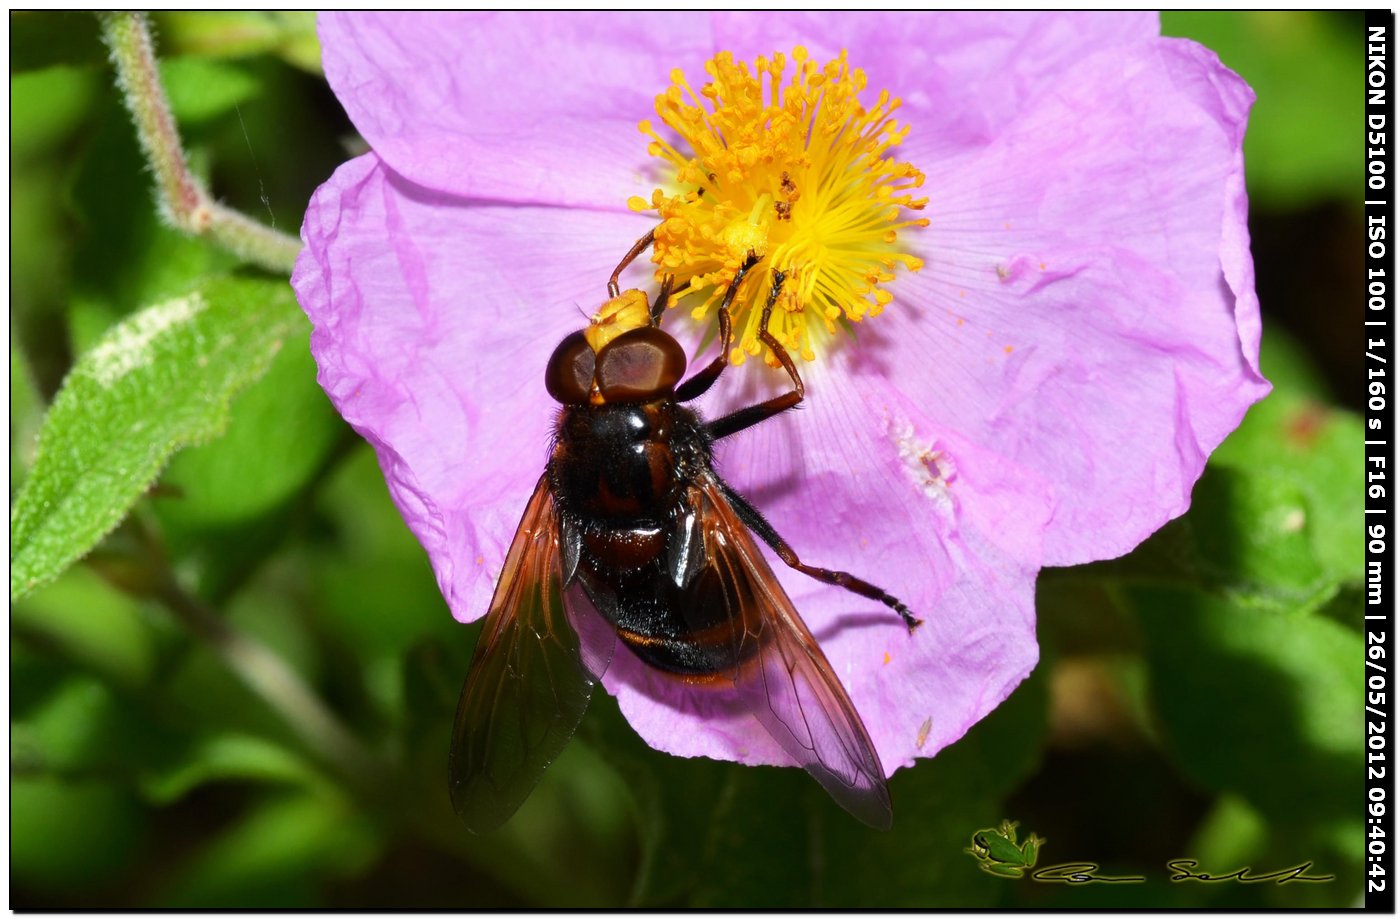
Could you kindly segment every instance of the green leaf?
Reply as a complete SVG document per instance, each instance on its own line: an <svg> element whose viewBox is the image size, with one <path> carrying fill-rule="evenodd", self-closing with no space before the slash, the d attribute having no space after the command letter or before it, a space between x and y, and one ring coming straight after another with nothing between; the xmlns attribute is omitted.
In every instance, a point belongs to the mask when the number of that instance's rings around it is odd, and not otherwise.
<svg viewBox="0 0 1400 919"><path fill-rule="evenodd" d="M282 746L261 737L234 733L203 737L172 767L145 775L140 786L146 797L159 804L175 801L196 788L210 782L235 780L296 785L325 788L327 780L301 757Z"/></svg>
<svg viewBox="0 0 1400 919"><path fill-rule="evenodd" d="M794 768L748 767L705 759L669 757L648 748L621 718L610 698L595 699L579 734L622 775L635 803L642 860L631 906L674 906L810 908L814 906L987 905L997 901L996 880L981 872L963 851L973 831L1002 819L999 800L1036 767L1045 738L1045 683L1038 670L1003 704L935 758L898 772L890 781L895 823L888 834L869 829L841 809L804 771Z"/></svg>
<svg viewBox="0 0 1400 919"><path fill-rule="evenodd" d="M693 893L705 868L710 839L719 824L717 809L730 792L727 784L746 771L745 767L700 757L686 758L669 756L649 748L625 720L612 696L596 692L574 742L587 744L620 775L632 801L640 851L638 868L628 906L667 907L678 905Z"/></svg>
<svg viewBox="0 0 1400 919"><path fill-rule="evenodd" d="M1318 401L1330 401L1330 389L1316 359L1300 340L1275 323L1264 326L1260 349L1260 364L1262 375L1273 385L1273 397L1282 395L1310 397Z"/></svg>
<svg viewBox="0 0 1400 919"><path fill-rule="evenodd" d="M106 59L106 50L102 43L96 15L89 12L16 11L9 14L10 43L10 69L12 76L23 71L30 71L62 64L101 65Z"/></svg>
<svg viewBox="0 0 1400 919"><path fill-rule="evenodd" d="M305 325L286 282L216 279L187 294L147 308L114 327L96 347L78 360L44 420L32 473L14 503L11 520L11 598L16 600L52 578L90 550L122 517L153 480L172 453L184 445L210 440L227 426L231 397L264 372L285 337Z"/></svg>
<svg viewBox="0 0 1400 919"><path fill-rule="evenodd" d="M1199 826L1185 851L1204 865L1240 865L1255 864L1268 843L1268 826L1263 817L1243 799L1230 794L1220 796Z"/></svg>
<svg viewBox="0 0 1400 919"><path fill-rule="evenodd" d="M1335 880L1328 882L1247 885L1216 885L1208 905L1213 908L1254 908L1297 909L1307 907L1343 908L1353 906L1362 889L1362 869L1364 864L1365 826L1359 812L1356 817L1322 824L1301 832L1295 827L1273 828L1258 811L1240 798L1227 794L1220 797L1183 851L1183 855L1199 861L1200 870L1222 875L1250 865L1257 875L1312 862L1308 876L1334 875Z"/></svg>
<svg viewBox="0 0 1400 919"><path fill-rule="evenodd" d="M91 111L103 97L102 74L98 69L56 68L12 76L10 219L10 287L12 354L21 347L38 392L46 398L53 392L72 359L65 346L62 314L70 299L69 289L74 223L63 207L70 193L72 164L84 135L92 133L89 122Z"/></svg>
<svg viewBox="0 0 1400 919"><path fill-rule="evenodd" d="M225 527L265 514L292 497L321 466L334 441L344 429L316 380L316 366L309 349L309 326L292 331L263 376L239 397L238 409L225 434L214 443L194 447L174 457L162 480L177 496L156 503L158 515L175 540L180 536L194 537L198 531Z"/></svg>
<svg viewBox="0 0 1400 919"><path fill-rule="evenodd" d="M889 782L895 809L895 824L889 833L874 832L856 824L843 813L827 811L819 834L822 846L814 864L821 905L841 908L934 907L988 906L997 904L1004 893L1000 880L980 871L965 850L974 832L1011 816L1004 812L1002 800L1034 771L1042 758L1047 728L1047 672L1043 663L1004 703L933 759L897 773Z"/></svg>
<svg viewBox="0 0 1400 919"><path fill-rule="evenodd" d="M629 892L634 835L627 811L628 792L612 765L585 744L572 743L567 746L514 817L495 836L499 853L512 853L513 866L510 875L500 874L502 881L511 880L511 875L535 879L523 886L533 903L547 907L608 907L622 902Z"/></svg>
<svg viewBox="0 0 1400 919"><path fill-rule="evenodd" d="M1283 617L1275 612L1242 607L1195 591L1179 589L1134 588L1125 592L1143 627L1153 703L1166 742L1188 776L1206 788L1235 794L1282 828L1327 821L1353 814L1357 805L1356 780L1363 766L1363 645L1359 634L1327 617L1302 615Z"/></svg>
<svg viewBox="0 0 1400 919"><path fill-rule="evenodd" d="M151 505L176 562L202 596L218 605L242 587L267 559L288 548L289 536L299 533L308 511L311 491L351 442L362 442L339 419L316 381L316 368L309 349L309 328L291 334L263 377L241 394L228 430L217 441L187 449L174 457L162 478L162 489Z"/></svg>
<svg viewBox="0 0 1400 919"><path fill-rule="evenodd" d="M103 581L88 569L76 568L46 587L11 607L11 624L15 636L26 643L54 653L67 663L75 665L118 687L133 689L148 685L155 680L157 652L156 635L139 605Z"/></svg>
<svg viewBox="0 0 1400 919"><path fill-rule="evenodd" d="M11 723L11 772L17 776L46 776L69 781L103 780L139 789L148 801L167 805L206 783L234 781L298 785L307 788L330 788L328 779L300 756L266 738L234 731L205 731L197 718L187 718L182 724L175 714L189 715L177 705L164 705L158 696L119 695L104 684L87 677L71 677L61 683L42 701Z"/></svg>
<svg viewBox="0 0 1400 919"><path fill-rule="evenodd" d="M1193 38L1218 53L1223 63L1243 76L1257 95L1244 145L1245 160L1252 199L1255 195L1276 207L1299 207L1326 195L1348 196L1361 184L1363 164L1356 141L1346 133L1361 122L1364 97L1356 88L1363 66L1362 46L1351 38L1361 28L1334 11L1249 11L1234 13L1171 11L1162 13L1162 33Z"/></svg>
<svg viewBox="0 0 1400 919"><path fill-rule="evenodd" d="M363 443L329 478L319 496L317 508L322 519L330 524L329 539L314 547L312 570L318 596L322 598L327 622L362 662L389 656L400 658L409 647L428 636L437 636L455 646L469 648L466 630L453 620L440 593L424 550L407 528L389 494L373 451Z"/></svg>
<svg viewBox="0 0 1400 919"><path fill-rule="evenodd" d="M11 75L11 158L18 162L48 154L80 130L102 88L102 75L96 67L58 67Z"/></svg>
<svg viewBox="0 0 1400 919"><path fill-rule="evenodd" d="M326 880L350 877L363 870L376 855L381 844L374 826L359 810L338 796L328 794L281 793L260 803L185 864L177 868L160 905L167 907L194 908L289 908L322 906L319 889Z"/></svg>
<svg viewBox="0 0 1400 919"><path fill-rule="evenodd" d="M887 834L865 827L833 804L805 773L794 769L733 767L721 796L707 802L707 849L688 904L702 908L931 908L941 906L976 907L996 904L999 894L996 880L984 874L964 851L973 832L1001 818L996 800L985 794L979 777L956 762L942 767L937 761L895 775L890 786L895 809L895 824Z"/></svg>
<svg viewBox="0 0 1400 919"><path fill-rule="evenodd" d="M1274 489L1279 496L1288 495L1271 509L1242 522L1249 527L1259 527L1280 536L1291 530L1303 544L1302 552L1313 555L1318 571L1334 584L1359 581L1364 534L1356 522L1363 516L1363 423L1358 415L1325 405L1309 397L1280 391L1253 407L1238 430L1215 452L1212 463L1258 480L1257 489ZM1273 575L1289 578L1295 556L1281 551L1271 563Z"/></svg>
<svg viewBox="0 0 1400 919"><path fill-rule="evenodd" d="M136 697L116 693L108 686L90 677L72 677L62 682L44 702L12 723L11 773L18 775L45 775L68 780L99 779L129 785L145 770L181 755L187 742L178 730L154 720L147 707L134 704Z"/></svg>
<svg viewBox="0 0 1400 919"><path fill-rule="evenodd" d="M172 11L155 14L166 55L182 54L227 57L240 57L258 53L277 53L289 62L312 73L320 73L320 51L315 29L315 14L304 11L252 11L182 12Z"/></svg>
<svg viewBox="0 0 1400 919"><path fill-rule="evenodd" d="M42 649L35 647L12 632L9 644L9 663L10 673L9 686L11 719L16 718L40 705L71 672L65 667L57 666L53 656Z"/></svg>
<svg viewBox="0 0 1400 919"><path fill-rule="evenodd" d="M43 402L39 394L26 356L20 346L13 329L10 340L10 463L12 492L24 478L32 462L34 445L43 411Z"/></svg>
<svg viewBox="0 0 1400 919"><path fill-rule="evenodd" d="M703 907L880 908L995 905L1003 891L964 851L973 832L1002 820L999 800L1029 775L1039 761L1045 734L1046 683L1037 671L1005 703L932 760L898 772L889 782L895 821L889 833L871 830L843 811L801 770L723 765L722 789L693 802L694 785L668 789L669 806L681 813L686 806L700 809L696 821L674 821L694 834L696 825L708 828L689 904Z"/></svg>
<svg viewBox="0 0 1400 919"><path fill-rule="evenodd" d="M149 167L138 145L130 116L114 93L109 93L97 116L94 134L72 185L71 198L81 233L72 261L72 291L67 300L75 354L86 352L115 321L143 306L183 294L210 277L233 271L238 259L205 240L184 235L163 222L156 211ZM190 151L192 170L206 180L208 156L196 148Z"/></svg>
<svg viewBox="0 0 1400 919"><path fill-rule="evenodd" d="M749 909L792 908L815 905L817 885L809 835L818 821L824 830L829 824L826 809L835 805L808 797L810 779L801 770L772 767L743 767L735 765L724 769L722 793L704 804L710 812L704 861L695 879L696 886L687 904L702 909L744 908ZM875 831L853 828L851 832L874 835Z"/></svg>
<svg viewBox="0 0 1400 919"><path fill-rule="evenodd" d="M1335 592L1339 581L1321 566L1308 525L1308 502L1303 491L1289 477L1259 469L1251 475L1223 465L1208 469L1193 493L1193 510L1186 522L1195 550L1194 564L1202 581L1241 601L1284 610L1310 609L1319 606Z"/></svg>
<svg viewBox="0 0 1400 919"><path fill-rule="evenodd" d="M164 59L160 63L161 80L173 114L183 128L206 122L231 111L254 95L261 88L258 79L235 63L196 57Z"/></svg>
<svg viewBox="0 0 1400 919"><path fill-rule="evenodd" d="M116 881L141 854L147 827L145 815L132 795L115 787L95 782L67 782L45 777L12 777L10 784L10 866L14 883L58 896L100 897L103 886ZM91 909L100 902L79 902Z"/></svg>

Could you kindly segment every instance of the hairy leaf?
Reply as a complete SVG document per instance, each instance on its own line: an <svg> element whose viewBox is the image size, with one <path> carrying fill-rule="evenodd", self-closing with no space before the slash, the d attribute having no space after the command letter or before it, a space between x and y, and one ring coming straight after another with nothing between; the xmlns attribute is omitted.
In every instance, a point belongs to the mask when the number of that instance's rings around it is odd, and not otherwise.
<svg viewBox="0 0 1400 919"><path fill-rule="evenodd" d="M85 554L118 523L159 472L172 453L183 446L209 440L227 427L231 397L263 373L286 337L304 323L285 282L224 279L208 282L191 292L147 308L121 322L77 362L54 401L41 429L33 468L11 511L11 599L17 599L49 580Z"/></svg>

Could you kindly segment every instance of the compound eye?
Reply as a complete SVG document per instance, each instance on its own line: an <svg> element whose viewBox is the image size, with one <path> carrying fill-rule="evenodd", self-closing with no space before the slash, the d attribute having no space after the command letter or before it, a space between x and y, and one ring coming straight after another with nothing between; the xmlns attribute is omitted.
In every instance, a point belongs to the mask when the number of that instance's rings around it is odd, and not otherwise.
<svg viewBox="0 0 1400 919"><path fill-rule="evenodd" d="M604 346L597 356L596 378L602 399L608 403L618 403L646 401L668 394L685 373L686 361L683 349L669 334L655 327L643 327L625 333Z"/></svg>
<svg viewBox="0 0 1400 919"><path fill-rule="evenodd" d="M591 391L595 366L595 356L582 331L577 331L564 338L554 351L548 363L546 373L546 387L550 395L558 402L564 404L580 404L588 401Z"/></svg>

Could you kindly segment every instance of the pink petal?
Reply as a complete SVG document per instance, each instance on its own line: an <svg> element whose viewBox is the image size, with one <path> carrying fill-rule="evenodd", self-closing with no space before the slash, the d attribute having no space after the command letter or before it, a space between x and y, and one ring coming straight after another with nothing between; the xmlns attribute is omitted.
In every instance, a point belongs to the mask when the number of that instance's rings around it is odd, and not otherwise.
<svg viewBox="0 0 1400 919"><path fill-rule="evenodd" d="M888 346L890 376L938 420L1054 480L1058 510L1046 536L1045 561L1060 566L1122 554L1185 508L1206 458L1269 387L1258 373L1259 308L1252 287L1240 145L1252 93L1207 50L1188 42L1163 40L1104 52L1082 61L1027 104L1025 113L983 149L951 159L917 159L928 173L930 228L908 235L928 267L895 285L896 305L862 331L861 349Z"/></svg>
<svg viewBox="0 0 1400 919"><path fill-rule="evenodd" d="M578 309L594 310L606 297L606 278L619 258L650 224L636 215L549 208L477 206L413 186L390 172L372 153L343 165L312 199L303 228L305 247L292 282L315 328L312 341L321 383L340 412L376 449L394 499L428 553L453 615L466 622L482 615L522 510L546 461L555 405L542 385L546 360L561 337L585 323Z"/></svg>
<svg viewBox="0 0 1400 919"><path fill-rule="evenodd" d="M656 177L635 124L653 114L653 97L667 88L669 71L678 67L699 86L705 60L722 49L748 60L804 44L822 61L846 48L871 77L871 89L889 88L920 114L925 130L947 144L994 135L1047 75L1098 47L1157 35L1156 14L859 13L573 14L551 13L324 13L319 22L327 77L360 133L395 170L425 186L464 195L517 201L620 208L631 194L649 195Z"/></svg>
<svg viewBox="0 0 1400 919"><path fill-rule="evenodd" d="M637 122L653 116L653 98L669 86L668 72L675 65L699 65L713 49L707 21L701 14L631 15L540 13L355 13L322 14L318 22L327 78L357 128L373 148L398 173L426 187L460 195L525 203L623 209L630 194L649 196L657 181Z"/></svg>
<svg viewBox="0 0 1400 919"><path fill-rule="evenodd" d="M852 66L866 70L871 98L883 88L904 101L904 116L928 145L951 149L995 137L1053 77L1082 57L1115 44L1154 38L1159 34L1157 13L969 12L782 12L770 13L731 12L713 14L716 47L731 51L743 61L804 45L815 61L824 62L847 49Z"/></svg>

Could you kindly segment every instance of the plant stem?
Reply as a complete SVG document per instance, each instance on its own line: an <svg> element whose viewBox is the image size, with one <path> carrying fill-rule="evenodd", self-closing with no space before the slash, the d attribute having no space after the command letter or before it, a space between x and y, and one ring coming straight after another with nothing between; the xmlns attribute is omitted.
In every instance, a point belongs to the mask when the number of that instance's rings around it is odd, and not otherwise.
<svg viewBox="0 0 1400 919"><path fill-rule="evenodd" d="M282 274L290 274L301 246L300 240L261 224L213 200L198 178L190 171L171 110L161 84L147 15L133 11L100 14L103 37L109 48L125 103L132 114L140 142L155 177L159 212L176 228L191 235L206 236L245 260Z"/></svg>
<svg viewBox="0 0 1400 919"><path fill-rule="evenodd" d="M378 762L279 656L235 629L198 599L184 590L168 572L154 594L192 633L209 645L236 675L282 717L318 756L361 782L375 777L379 770Z"/></svg>
<svg viewBox="0 0 1400 919"><path fill-rule="evenodd" d="M382 793L386 785L386 764L369 751L280 656L237 629L177 581L158 531L137 512L127 518L120 532L126 534L125 551L108 556L96 552L87 561L108 583L133 596L152 599L162 603L191 634L211 648L229 669L285 722L314 756L343 774L355 790L369 800Z"/></svg>

